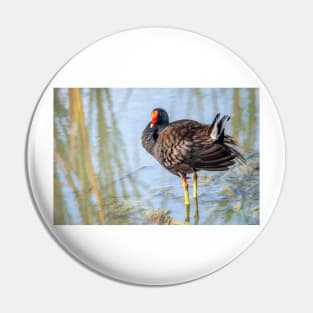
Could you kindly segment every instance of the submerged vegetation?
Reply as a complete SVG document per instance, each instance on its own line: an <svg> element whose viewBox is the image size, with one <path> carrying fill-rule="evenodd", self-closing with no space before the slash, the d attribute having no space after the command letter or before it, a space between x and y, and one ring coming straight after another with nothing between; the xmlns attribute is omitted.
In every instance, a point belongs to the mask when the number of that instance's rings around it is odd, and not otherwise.
<svg viewBox="0 0 313 313"><path fill-rule="evenodd" d="M163 225L198 224L259 224L259 116L258 89L248 89L143 89L68 88L54 90L54 224L158 224ZM232 118L228 133L236 137L247 159L247 166L235 166L228 172L199 172L199 205L200 219L193 219L193 205L191 209L191 218L189 222L185 222L184 200L179 181L156 163L142 148L140 142L141 131L149 121L149 113L153 107L163 107L167 110L172 120L188 118L210 123L217 112L224 114L231 114Z"/></svg>

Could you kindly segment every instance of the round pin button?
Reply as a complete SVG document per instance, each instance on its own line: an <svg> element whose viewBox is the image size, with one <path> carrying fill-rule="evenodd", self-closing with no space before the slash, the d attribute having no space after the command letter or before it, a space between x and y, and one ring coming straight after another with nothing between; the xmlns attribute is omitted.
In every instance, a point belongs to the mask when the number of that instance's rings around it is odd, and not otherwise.
<svg viewBox="0 0 313 313"><path fill-rule="evenodd" d="M258 236L268 221L277 202L283 179L285 160L284 140L278 113L268 92L256 74L235 54L215 41L191 32L167 28L143 28L121 32L98 41L76 55L61 68L48 85L39 100L30 127L27 146L27 174L34 202L49 232L70 255L89 268L108 277L133 284L158 285L182 283L207 275L221 268L242 253Z"/></svg>

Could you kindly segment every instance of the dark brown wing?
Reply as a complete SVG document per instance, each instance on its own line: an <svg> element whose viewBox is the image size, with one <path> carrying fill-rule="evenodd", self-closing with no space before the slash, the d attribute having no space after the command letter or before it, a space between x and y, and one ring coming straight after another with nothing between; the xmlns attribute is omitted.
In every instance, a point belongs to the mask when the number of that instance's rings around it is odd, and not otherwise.
<svg viewBox="0 0 313 313"><path fill-rule="evenodd" d="M231 145L235 145L234 140L229 136L224 135L225 124L229 119L228 115L219 120L219 115L217 115L212 124L208 125L203 124L190 120L182 120L171 123L159 135L155 149L155 155L159 162L170 171L176 174L183 174L192 172L196 170L204 170L219 171L226 170L235 163L236 158L243 160L242 155Z"/></svg>
<svg viewBox="0 0 313 313"><path fill-rule="evenodd" d="M235 163L234 158L235 160L236 156L232 151L231 147L227 145L225 141L225 137L224 132L226 122L229 120L229 116L225 116L219 120L219 114L218 114L211 125L206 125L201 128L201 130L194 133L191 139L193 143L191 152L190 157L190 165L196 170L204 170L219 171L226 170ZM229 136L229 143L231 139Z"/></svg>
<svg viewBox="0 0 313 313"><path fill-rule="evenodd" d="M190 160L190 165L196 170L205 170L218 171L227 170L230 166L234 164L236 156L225 144L217 143L216 142L210 145L198 144L194 144L193 147Z"/></svg>
<svg viewBox="0 0 313 313"><path fill-rule="evenodd" d="M159 135L156 144L154 148L154 155L159 162L166 168L170 171L175 174L183 174L187 173L192 172L192 167L190 166L188 161L190 158L193 143L191 133L194 133L197 129L199 130L203 125L195 121L187 120L180 120L169 124Z"/></svg>

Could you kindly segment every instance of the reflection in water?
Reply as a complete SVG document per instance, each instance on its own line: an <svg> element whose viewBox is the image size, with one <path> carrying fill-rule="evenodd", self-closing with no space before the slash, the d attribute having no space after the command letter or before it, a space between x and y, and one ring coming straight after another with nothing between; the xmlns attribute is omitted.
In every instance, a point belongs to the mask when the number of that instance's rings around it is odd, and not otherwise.
<svg viewBox="0 0 313 313"><path fill-rule="evenodd" d="M145 89L129 89L71 88L54 90L54 224L201 224L259 224L259 90L254 88L240 89L223 88L207 89L203 88ZM244 154L247 158L247 166L235 166L227 172L199 172L198 201L192 203L190 208L185 208L179 179L162 168L141 146L140 134L150 119L150 111L157 106L167 110L172 121L185 118L194 119L204 123L210 123L217 112L233 115L228 131L237 139Z"/></svg>

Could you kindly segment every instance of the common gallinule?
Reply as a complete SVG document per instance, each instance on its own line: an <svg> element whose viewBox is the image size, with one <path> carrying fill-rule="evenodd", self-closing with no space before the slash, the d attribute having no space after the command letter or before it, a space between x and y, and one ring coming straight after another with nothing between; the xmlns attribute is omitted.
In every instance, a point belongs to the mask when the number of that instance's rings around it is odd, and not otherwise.
<svg viewBox="0 0 313 313"><path fill-rule="evenodd" d="M164 109L156 108L151 112L151 120L142 133L142 145L160 164L173 174L179 176L182 180L184 190L185 204L190 205L187 178L187 174L192 174L193 182L193 198L197 199L197 172L201 170L212 171L224 171L229 169L238 160L242 163L246 162L243 156L236 148L237 142L230 136L225 134L225 129L226 123L230 120L230 116L224 115L221 119L219 112L215 117L211 124L203 124L196 121L187 119L179 120L169 123L169 118L167 113Z"/></svg>

